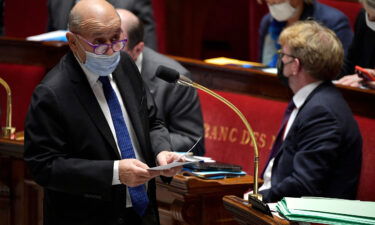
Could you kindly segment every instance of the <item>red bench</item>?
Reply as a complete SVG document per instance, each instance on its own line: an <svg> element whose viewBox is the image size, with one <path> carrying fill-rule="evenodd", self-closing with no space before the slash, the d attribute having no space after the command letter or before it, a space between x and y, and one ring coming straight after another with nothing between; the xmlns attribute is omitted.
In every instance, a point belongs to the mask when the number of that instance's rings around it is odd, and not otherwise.
<svg viewBox="0 0 375 225"><path fill-rule="evenodd" d="M253 174L253 149L246 129L236 114L221 102L206 94L200 91L199 93L203 114L205 126L205 137L206 155L219 161L241 165L245 171L251 175ZM254 131L258 145L260 158L260 166L259 171L262 171L264 167L272 146L284 112L287 103L279 101L245 95L226 92L217 92L221 95L233 103L245 116L248 120ZM375 192L373 188L375 187L375 151L375 136L373 133L375 126L375 119L361 116L355 116L363 136L363 161L359 188L357 198L361 200L375 201Z"/></svg>

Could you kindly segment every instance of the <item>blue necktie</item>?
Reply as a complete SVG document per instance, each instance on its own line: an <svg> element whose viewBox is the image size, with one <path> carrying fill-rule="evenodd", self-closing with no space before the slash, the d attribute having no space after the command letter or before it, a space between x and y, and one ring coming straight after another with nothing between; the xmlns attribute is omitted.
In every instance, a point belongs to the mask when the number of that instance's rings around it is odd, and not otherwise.
<svg viewBox="0 0 375 225"><path fill-rule="evenodd" d="M288 105L286 110L282 121L281 126L276 137L276 139L274 143L265 168L262 173L262 178L270 160L275 157L277 153L278 153L283 142L283 137L285 132L286 126L291 115L295 107L293 100L291 100Z"/></svg>
<svg viewBox="0 0 375 225"><path fill-rule="evenodd" d="M104 94L108 104L113 122L118 143L121 153L122 159L132 158L136 158L131 141L123 115L121 109L119 102L107 76L100 76L99 79L102 83ZM133 207L137 213L141 216L143 216L147 208L149 202L146 190L145 185L141 185L134 187L128 187L129 192L131 199Z"/></svg>

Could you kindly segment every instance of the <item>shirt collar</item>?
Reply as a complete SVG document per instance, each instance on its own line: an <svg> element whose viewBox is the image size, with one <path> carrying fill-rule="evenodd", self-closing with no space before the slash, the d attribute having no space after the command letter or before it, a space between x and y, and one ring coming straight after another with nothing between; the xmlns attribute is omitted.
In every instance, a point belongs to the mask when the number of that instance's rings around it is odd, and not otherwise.
<svg viewBox="0 0 375 225"><path fill-rule="evenodd" d="M298 91L293 97L293 101L297 109L298 109L303 105L307 98L313 90L319 86L323 81L317 81L312 83L311 83L305 86Z"/></svg>
<svg viewBox="0 0 375 225"><path fill-rule="evenodd" d="M142 67L143 56L143 52L142 51L135 62L136 65L140 73L141 73Z"/></svg>

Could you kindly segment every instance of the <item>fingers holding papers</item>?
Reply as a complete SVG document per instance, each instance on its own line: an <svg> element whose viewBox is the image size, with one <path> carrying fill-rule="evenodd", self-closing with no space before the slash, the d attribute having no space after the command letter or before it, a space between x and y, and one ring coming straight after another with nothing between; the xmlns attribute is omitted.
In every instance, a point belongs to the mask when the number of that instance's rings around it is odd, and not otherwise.
<svg viewBox="0 0 375 225"><path fill-rule="evenodd" d="M138 186L147 182L151 179L159 175L160 175L160 173L153 171L149 171L148 169L149 167L144 163L136 159L124 159L119 161L119 178L122 184L124 184L130 187Z"/></svg>

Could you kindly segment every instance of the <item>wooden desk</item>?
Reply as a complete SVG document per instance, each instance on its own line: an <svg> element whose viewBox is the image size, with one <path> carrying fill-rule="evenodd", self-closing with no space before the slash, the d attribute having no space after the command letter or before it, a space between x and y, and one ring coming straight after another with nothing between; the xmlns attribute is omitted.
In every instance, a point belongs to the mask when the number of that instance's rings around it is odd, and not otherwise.
<svg viewBox="0 0 375 225"><path fill-rule="evenodd" d="M218 180L204 180L190 175L186 174L176 175L170 185L164 183L159 180L157 182L157 196L159 207L159 212L162 225L182 224L201 225L210 225L214 224L221 225L233 225L237 224L234 219L223 207L222 198L225 195L234 195L242 197L243 193L253 186L253 177L247 176L236 178L230 178Z"/></svg>
<svg viewBox="0 0 375 225"><path fill-rule="evenodd" d="M157 197L161 221L163 225L189 224L196 225L210 224L227 225L236 224L233 218L224 208L222 202L222 197L226 195L235 195L240 196L254 185L252 177L248 176L218 180L205 180L185 174L183 175L177 175L170 184L165 184L161 180L157 180ZM1 225L38 225L42 223L43 211L42 203L43 197L43 189L31 179L27 171L25 163L23 160L23 142L0 139L0 171L2 171L2 176L0 176L1 188L10 190L9 192L0 194L0 217Z"/></svg>
<svg viewBox="0 0 375 225"><path fill-rule="evenodd" d="M0 139L0 185L2 189L9 189L8 195L0 196L0 217L1 225L6 225L10 224L15 225L40 225L42 222L42 205L43 193L42 188L33 181L27 171L25 163L23 160L23 141L16 141L4 139Z"/></svg>
<svg viewBox="0 0 375 225"><path fill-rule="evenodd" d="M281 219L277 217L271 217L251 208L251 205L241 198L231 195L233 196L224 196L223 200L225 208L234 216L238 224L245 225L289 225L298 224L289 221Z"/></svg>
<svg viewBox="0 0 375 225"><path fill-rule="evenodd" d="M3 63L19 64L32 65L36 65L46 67L47 71L53 67L68 50L69 48L67 44L63 42L52 41L48 42L43 42L27 41L23 39L19 38L0 37L0 52L4 54L0 54L0 62Z"/></svg>
<svg viewBox="0 0 375 225"><path fill-rule="evenodd" d="M192 77L194 81L208 88L217 90L256 96L261 98L279 100L287 102L291 99L292 93L288 87L282 85L275 74L266 73L255 69L249 69L232 66L223 66L206 63L200 60L191 59L181 57L171 56L178 61L192 73ZM354 114L371 118L375 118L375 111L371 103L375 102L375 90L369 90L337 85L338 88L341 92L351 108Z"/></svg>

